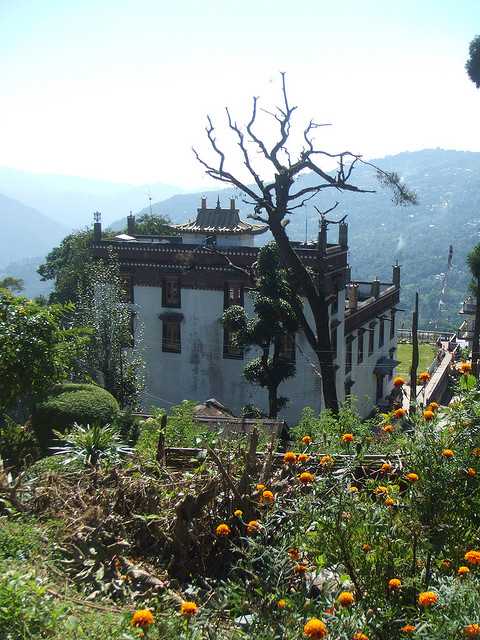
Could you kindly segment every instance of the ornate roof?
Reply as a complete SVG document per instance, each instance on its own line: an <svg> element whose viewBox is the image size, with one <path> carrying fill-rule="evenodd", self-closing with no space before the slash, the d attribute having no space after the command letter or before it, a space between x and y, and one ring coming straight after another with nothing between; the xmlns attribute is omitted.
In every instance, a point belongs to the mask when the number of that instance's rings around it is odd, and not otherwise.
<svg viewBox="0 0 480 640"><path fill-rule="evenodd" d="M247 234L251 235L264 233L268 229L267 225L250 224L240 219L239 211L235 206L235 199L230 199L230 209L221 208L219 198L217 200L217 204L216 208L207 208L206 203L206 198L202 198L202 205L197 211L196 219L182 224L171 225L177 232L219 234Z"/></svg>

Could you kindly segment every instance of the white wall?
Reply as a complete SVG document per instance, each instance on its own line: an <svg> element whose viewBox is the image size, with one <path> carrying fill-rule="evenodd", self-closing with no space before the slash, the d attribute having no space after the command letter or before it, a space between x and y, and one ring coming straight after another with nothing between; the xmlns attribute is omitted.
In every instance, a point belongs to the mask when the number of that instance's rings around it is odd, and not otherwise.
<svg viewBox="0 0 480 640"><path fill-rule="evenodd" d="M234 235L230 234L216 234L216 246L247 246L251 247L255 246L254 240L255 236L251 234ZM182 242L186 244L194 244L205 245L206 241L207 235L192 233L184 233L182 236Z"/></svg>
<svg viewBox="0 0 480 640"><path fill-rule="evenodd" d="M256 349L251 349L245 354L243 360L223 358L223 326L220 321L223 312L224 292L181 288L181 309L170 309L162 308L161 288L134 286L134 298L139 320L143 326L146 364L146 390L144 402L145 410L152 405L167 407L187 399L203 401L213 396L237 413L247 404L254 404L266 411L268 407L267 391L245 381L242 373L245 363L255 355ZM279 386L279 394L289 397L290 402L280 415L291 424L295 424L305 406L310 406L318 412L323 405L318 362L303 333L296 334L296 376ZM365 417L372 410L375 400L375 379L373 369L379 356L378 347L378 333L376 333L374 354L369 358L366 335L363 368L360 375L357 363L356 340L354 344L352 377L356 382L351 393L359 397L359 410ZM163 353L162 348L162 320L157 316L166 311L183 313L184 317L181 326L181 353ZM341 322L337 329L337 387L339 400L344 400L345 346L343 330L345 291L340 291L337 317ZM386 322L384 354L388 355L390 344L388 326ZM252 303L247 294L245 301L246 314L252 314ZM311 320L311 309L305 306L306 319Z"/></svg>

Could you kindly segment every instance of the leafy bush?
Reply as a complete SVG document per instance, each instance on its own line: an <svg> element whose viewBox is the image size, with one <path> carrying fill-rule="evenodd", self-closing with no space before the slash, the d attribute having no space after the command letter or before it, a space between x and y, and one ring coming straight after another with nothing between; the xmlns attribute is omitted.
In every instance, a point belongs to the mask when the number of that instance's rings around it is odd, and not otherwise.
<svg viewBox="0 0 480 640"><path fill-rule="evenodd" d="M6 467L13 467L17 469L22 469L36 460L40 454L39 445L35 433L26 426L20 425L7 416L5 416L4 423L0 428L0 456L3 460Z"/></svg>
<svg viewBox="0 0 480 640"><path fill-rule="evenodd" d="M54 430L61 432L67 431L76 423L86 425L105 425L112 422L117 416L119 411L118 403L112 395L103 388L90 384L80 384L66 383L55 387L49 397L43 402L38 404L32 417L32 424L40 444L45 452L52 442Z"/></svg>
<svg viewBox="0 0 480 640"><path fill-rule="evenodd" d="M81 425L75 424L72 430L67 435L57 434L64 439L65 445L58 447L51 447L55 454L64 456L64 460L65 464L76 461L81 461L84 466L90 466L95 467L102 463L112 463L119 462L122 455L131 454L132 450L125 445L122 441L119 434L115 428L109 425L102 426L97 424L85 427Z"/></svg>

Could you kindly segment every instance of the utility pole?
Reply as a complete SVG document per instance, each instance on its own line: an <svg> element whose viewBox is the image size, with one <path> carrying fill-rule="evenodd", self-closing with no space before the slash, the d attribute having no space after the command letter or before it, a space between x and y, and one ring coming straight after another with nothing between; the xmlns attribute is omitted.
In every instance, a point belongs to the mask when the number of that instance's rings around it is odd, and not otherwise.
<svg viewBox="0 0 480 640"><path fill-rule="evenodd" d="M417 401L417 391L416 387L417 377L417 372L419 360L418 335L418 292L415 293L415 308L412 317L412 361L410 373L410 413L415 413Z"/></svg>

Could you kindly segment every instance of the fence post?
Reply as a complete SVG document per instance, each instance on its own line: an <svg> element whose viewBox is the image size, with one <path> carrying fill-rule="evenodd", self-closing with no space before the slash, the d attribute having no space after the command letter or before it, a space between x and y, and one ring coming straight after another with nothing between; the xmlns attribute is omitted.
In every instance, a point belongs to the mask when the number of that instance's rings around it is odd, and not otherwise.
<svg viewBox="0 0 480 640"><path fill-rule="evenodd" d="M412 361L410 373L410 413L415 413L416 409L417 401L416 385L419 356L418 341L418 291L415 296L415 309L412 315Z"/></svg>

